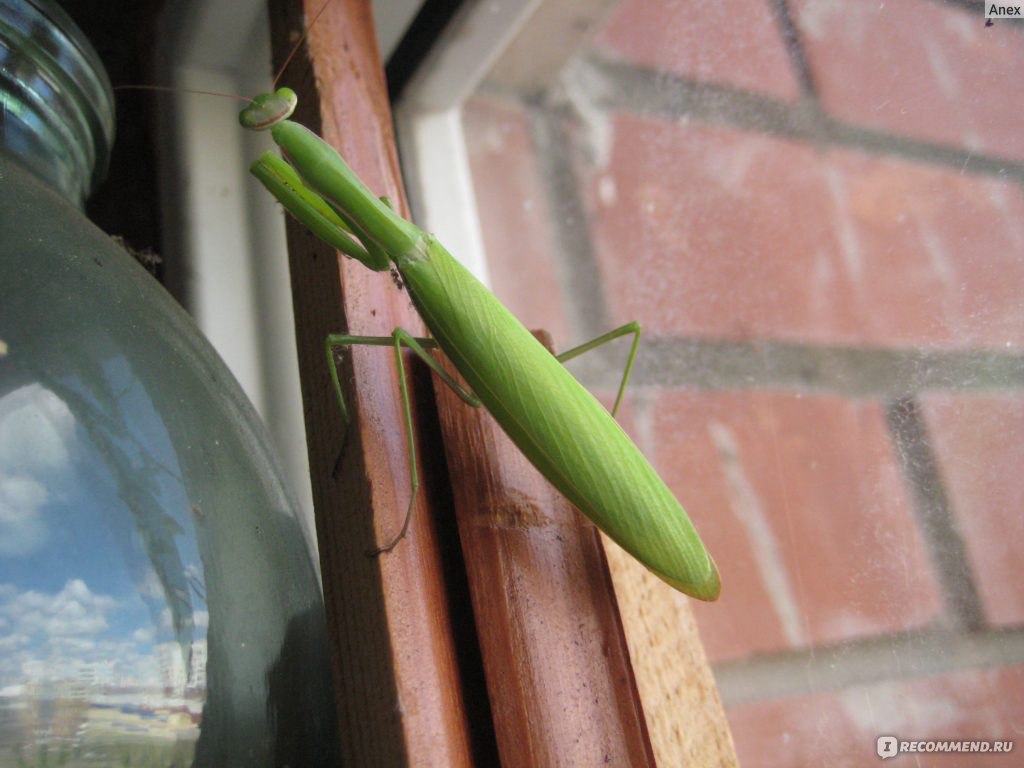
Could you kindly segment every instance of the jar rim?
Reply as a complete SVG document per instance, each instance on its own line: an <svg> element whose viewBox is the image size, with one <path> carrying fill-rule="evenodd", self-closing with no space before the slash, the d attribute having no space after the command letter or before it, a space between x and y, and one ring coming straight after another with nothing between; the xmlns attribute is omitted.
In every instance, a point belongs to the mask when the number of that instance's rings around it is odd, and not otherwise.
<svg viewBox="0 0 1024 768"><path fill-rule="evenodd" d="M79 205L105 177L114 138L114 104L113 89L98 54L76 24L54 0L0 0L0 109L0 146Z"/></svg>

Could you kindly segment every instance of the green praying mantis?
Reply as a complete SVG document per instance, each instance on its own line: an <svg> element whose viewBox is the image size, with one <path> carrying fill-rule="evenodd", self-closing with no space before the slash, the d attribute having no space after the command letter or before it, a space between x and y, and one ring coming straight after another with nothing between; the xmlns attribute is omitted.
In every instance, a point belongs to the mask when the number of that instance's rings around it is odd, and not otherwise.
<svg viewBox="0 0 1024 768"><path fill-rule="evenodd" d="M291 214L325 242L377 272L395 268L432 336L423 340L397 327L389 337L328 335L325 345L333 385L347 422L347 413L333 350L352 345L392 346L399 366L407 434L413 455L411 477L413 500L418 489L409 400L405 386L402 347L412 350L470 405L485 406L524 454L551 483L602 530L662 580L684 593L703 600L716 600L720 591L719 573L682 506L615 419L639 342L639 325L630 324L555 357L489 291L448 253L438 240L394 212L386 200L375 197L335 150L306 128L288 119L298 102L293 90L285 88L257 97L239 116L244 128L269 131L288 161L268 151L253 164L250 170ZM611 414L561 364L606 341L632 333L635 339ZM451 378L427 349L440 348L470 386L468 390ZM391 550L405 536L412 510L411 502L400 534L376 553Z"/></svg>

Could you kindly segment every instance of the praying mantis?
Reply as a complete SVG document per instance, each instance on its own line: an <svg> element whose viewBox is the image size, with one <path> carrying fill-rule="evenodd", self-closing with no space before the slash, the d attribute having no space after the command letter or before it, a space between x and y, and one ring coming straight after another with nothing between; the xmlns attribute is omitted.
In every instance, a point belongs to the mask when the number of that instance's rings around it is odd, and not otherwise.
<svg viewBox="0 0 1024 768"><path fill-rule="evenodd" d="M268 130L287 160L269 151L252 164L251 171L285 209L325 242L374 271L396 270L432 337L419 339L400 327L384 338L333 334L324 341L332 383L347 423L348 417L333 350L354 345L392 346L399 369L407 434L412 455L411 485L414 500L418 486L409 399L405 381L402 347L410 349L470 406L485 406L533 465L588 518L647 568L678 591L702 600L716 600L721 589L718 570L682 506L615 419L636 354L640 330L634 322L555 357L492 294L451 256L437 239L395 213L386 199L374 197L337 152L305 127L287 119L297 104L296 94L286 87L257 97L239 114L242 126L252 130ZM561 364L605 342L631 333L635 338L611 414ZM468 384L468 389L456 382L428 350L440 348ZM378 554L392 550L406 534L412 511L411 502L401 530L392 542L373 551Z"/></svg>

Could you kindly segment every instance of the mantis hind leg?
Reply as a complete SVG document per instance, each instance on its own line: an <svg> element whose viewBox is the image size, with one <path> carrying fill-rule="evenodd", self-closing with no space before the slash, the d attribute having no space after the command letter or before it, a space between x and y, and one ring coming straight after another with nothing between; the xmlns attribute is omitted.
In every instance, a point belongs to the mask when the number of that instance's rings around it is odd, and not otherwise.
<svg viewBox="0 0 1024 768"><path fill-rule="evenodd" d="M475 407L480 406L480 401L451 377L426 349L438 347L433 339L416 337L400 327L395 329L390 336L359 336L340 334L332 334L327 337L325 344L331 380L346 427L351 420L341 388L334 348L356 346L389 346L393 347L399 378L410 463L410 478L411 490L409 503L401 530L388 544L370 549L367 554L372 556L391 551L405 536L408 530L419 488L418 461L413 433L411 409L403 357L401 351L403 346L409 349L427 364L464 401Z"/></svg>
<svg viewBox="0 0 1024 768"><path fill-rule="evenodd" d="M626 335L633 334L634 336L627 361L611 413L613 417L617 414L637 355L641 333L641 327L638 322L634 321L606 333L592 340L556 355L556 359L564 363L606 343Z"/></svg>

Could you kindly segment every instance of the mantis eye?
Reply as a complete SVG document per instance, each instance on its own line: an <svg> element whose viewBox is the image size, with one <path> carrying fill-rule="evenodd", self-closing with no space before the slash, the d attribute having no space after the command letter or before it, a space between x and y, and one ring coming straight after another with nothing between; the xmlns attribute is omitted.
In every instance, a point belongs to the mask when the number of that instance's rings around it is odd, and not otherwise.
<svg viewBox="0 0 1024 768"><path fill-rule="evenodd" d="M283 86L272 93L261 94L253 98L252 103L240 112L239 121L244 128L252 130L264 130L288 118L293 112L297 104L297 96L293 90Z"/></svg>

